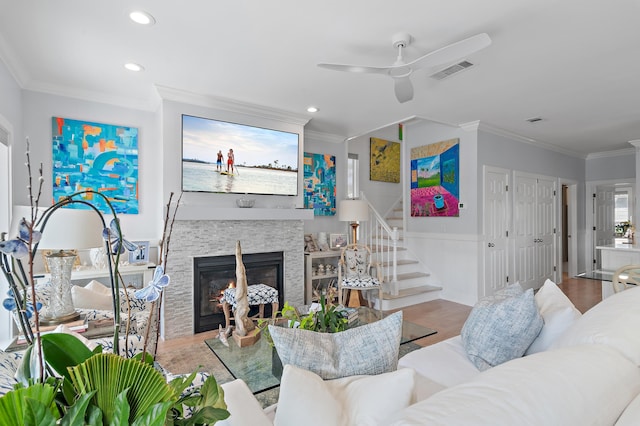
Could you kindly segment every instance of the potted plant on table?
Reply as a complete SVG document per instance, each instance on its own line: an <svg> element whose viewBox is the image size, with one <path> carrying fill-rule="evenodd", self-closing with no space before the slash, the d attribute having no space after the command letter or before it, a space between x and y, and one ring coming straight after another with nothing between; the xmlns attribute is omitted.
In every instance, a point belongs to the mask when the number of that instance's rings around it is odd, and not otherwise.
<svg viewBox="0 0 640 426"><path fill-rule="evenodd" d="M29 198L31 202L31 218L22 218L18 237L0 242L0 267L10 287L9 296L2 305L13 311L17 322L29 345L16 375L18 381L13 390L0 397L0 425L32 424L95 425L108 424L157 425L166 424L187 425L212 424L229 416L222 391L213 376L209 376L199 390L186 392L197 373L167 383L163 376L153 365L153 358L144 352L129 358L129 350L120 355L119 344L119 258L127 242L123 239L117 215L110 202L103 194L90 191L77 192L52 205L41 213L38 206L43 184L42 165L39 170L39 183L36 195L32 192L30 159L27 140L27 165L29 177ZM38 307L35 289L33 265L39 241L49 218L58 209L76 203L84 204L101 217L104 229L102 230L109 258L109 268L114 310L114 354L102 353L101 345L92 351L73 335L59 333L39 335ZM158 299L169 280L160 265L148 287L140 292L139 297ZM111 210L113 220L108 228L100 211L87 200L93 197L102 197ZM25 257L28 265L26 271L23 263ZM34 316L32 328L29 316Z"/></svg>

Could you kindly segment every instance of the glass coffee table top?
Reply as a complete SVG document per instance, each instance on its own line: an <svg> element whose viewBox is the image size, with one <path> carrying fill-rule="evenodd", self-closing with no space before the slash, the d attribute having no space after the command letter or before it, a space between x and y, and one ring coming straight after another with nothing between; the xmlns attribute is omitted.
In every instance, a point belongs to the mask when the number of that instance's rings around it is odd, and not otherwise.
<svg viewBox="0 0 640 426"><path fill-rule="evenodd" d="M242 348L238 347L233 338L229 337L228 341L229 347L225 346L220 340L216 338L205 340L205 342L234 378L242 379L254 394L269 390L279 386L281 380L272 373L272 359L274 350L265 338L261 338L254 345ZM402 346L414 341L437 333L436 331L407 321L403 321L401 341L401 349L414 350L419 346L410 349ZM358 312L358 319L348 326L352 328L379 320L379 312L366 307L359 307Z"/></svg>

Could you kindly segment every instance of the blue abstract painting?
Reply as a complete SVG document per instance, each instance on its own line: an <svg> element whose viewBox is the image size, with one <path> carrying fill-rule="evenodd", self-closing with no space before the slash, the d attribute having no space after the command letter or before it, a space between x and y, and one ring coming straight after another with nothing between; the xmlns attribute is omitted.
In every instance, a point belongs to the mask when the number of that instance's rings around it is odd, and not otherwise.
<svg viewBox="0 0 640 426"><path fill-rule="evenodd" d="M314 209L314 216L333 216L336 212L336 175L335 156L323 154L317 154L304 152L304 190L305 194L304 203L305 208Z"/></svg>
<svg viewBox="0 0 640 426"><path fill-rule="evenodd" d="M105 195L109 200L118 214L138 214L138 128L52 117L52 140L53 204L62 198L83 190L91 190ZM84 197L103 213L112 213L102 197L88 194ZM68 208L87 209L90 208L74 202Z"/></svg>

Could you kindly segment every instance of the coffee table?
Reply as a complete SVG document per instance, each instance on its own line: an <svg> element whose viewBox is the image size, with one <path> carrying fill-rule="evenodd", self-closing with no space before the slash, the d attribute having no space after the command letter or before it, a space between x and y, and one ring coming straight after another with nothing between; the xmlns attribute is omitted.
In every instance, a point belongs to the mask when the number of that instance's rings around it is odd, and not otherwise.
<svg viewBox="0 0 640 426"><path fill-rule="evenodd" d="M272 373L273 358L275 350L266 339L262 338L252 346L241 348L236 345L233 339L229 339L227 348L218 338L212 338L204 341L234 378L242 379L255 395L256 394L278 387L281 380ZM410 343L414 341L437 333L437 331L407 321L403 321L400 352L406 353L419 348L419 346L411 347ZM379 320L379 312L367 307L358 307L358 320L350 324L349 329Z"/></svg>

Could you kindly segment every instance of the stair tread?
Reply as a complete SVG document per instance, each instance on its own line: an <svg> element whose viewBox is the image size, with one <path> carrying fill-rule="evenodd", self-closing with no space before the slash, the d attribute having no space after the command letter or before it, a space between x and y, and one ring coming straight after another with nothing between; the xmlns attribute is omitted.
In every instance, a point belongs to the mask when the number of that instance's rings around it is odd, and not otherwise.
<svg viewBox="0 0 640 426"><path fill-rule="evenodd" d="M416 260L408 259L399 259L401 260L397 260L397 265L403 265L416 264L420 263ZM386 267L391 266L392 264L392 262L386 261L381 263L381 266Z"/></svg>
<svg viewBox="0 0 640 426"><path fill-rule="evenodd" d="M443 289L440 287L428 285L423 285L425 286L420 286L407 288L399 290L399 295L394 295L387 293L383 293L383 300L390 300L402 298L424 293L428 292L439 291Z"/></svg>
<svg viewBox="0 0 640 426"><path fill-rule="evenodd" d="M426 277L430 276L430 274L423 272L412 272L408 273L403 273L397 274L398 281L406 280L410 279Z"/></svg>

